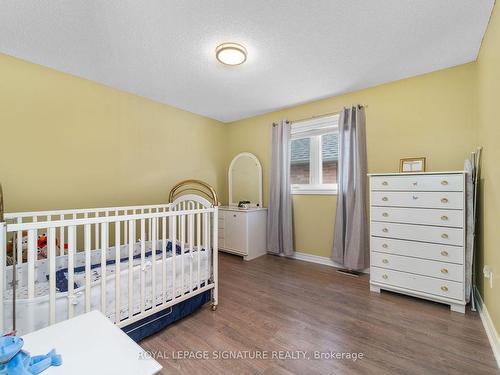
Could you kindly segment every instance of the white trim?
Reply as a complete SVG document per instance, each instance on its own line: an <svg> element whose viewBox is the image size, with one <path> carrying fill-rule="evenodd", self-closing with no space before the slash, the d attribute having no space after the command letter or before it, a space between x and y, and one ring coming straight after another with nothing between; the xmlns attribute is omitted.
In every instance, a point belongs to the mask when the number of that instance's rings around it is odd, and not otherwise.
<svg viewBox="0 0 500 375"><path fill-rule="evenodd" d="M313 187L313 185L297 185L300 186L304 186L303 188L301 187L297 187L294 185L292 185L292 189L291 194L294 195L337 195L337 184L335 184L335 187L330 188L326 188L322 186L317 187Z"/></svg>
<svg viewBox="0 0 500 375"><path fill-rule="evenodd" d="M318 264L326 265L335 268L344 269L343 265L333 261L331 258L320 256L310 254L302 252L295 251L293 255L287 257L289 258ZM369 267L360 272L369 274Z"/></svg>
<svg viewBox="0 0 500 375"><path fill-rule="evenodd" d="M297 122L292 123L291 128L291 132L292 138L300 138L304 137L306 133L313 131L314 132L326 133L331 132L338 128L339 114L318 118Z"/></svg>
<svg viewBox="0 0 500 375"><path fill-rule="evenodd" d="M319 136L314 136L310 137L310 181L309 188L312 185L322 185L322 165L321 142L321 135L317 135Z"/></svg>
<svg viewBox="0 0 500 375"><path fill-rule="evenodd" d="M405 173L399 172L379 173L368 173L367 176L391 176L396 175L394 176L401 175L425 175L446 174L465 174L466 172L462 170L463 171L453 171L433 172L403 172Z"/></svg>
<svg viewBox="0 0 500 375"><path fill-rule="evenodd" d="M499 335L489 314L486 305L485 305L479 292L475 286L474 289L474 295L479 314L485 330L498 366L500 369L500 340Z"/></svg>
<svg viewBox="0 0 500 375"><path fill-rule="evenodd" d="M263 181L262 174L262 167L260 162L258 158L253 154L249 152L242 152L235 156L232 160L228 169L228 198L230 206L237 206L239 202L232 202L232 169L237 159L244 156L251 157L249 158L253 159L257 166L259 179L259 202L255 202L251 205L252 207L257 205L257 207L263 207L263 198L262 179Z"/></svg>

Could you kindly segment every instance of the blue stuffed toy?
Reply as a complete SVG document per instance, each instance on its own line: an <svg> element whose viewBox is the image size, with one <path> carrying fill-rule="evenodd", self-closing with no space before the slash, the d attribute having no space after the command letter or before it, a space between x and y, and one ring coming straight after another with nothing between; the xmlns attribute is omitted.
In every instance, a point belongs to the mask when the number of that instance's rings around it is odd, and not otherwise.
<svg viewBox="0 0 500 375"><path fill-rule="evenodd" d="M31 357L28 352L21 350L24 343L22 338L15 336L5 336L0 338L0 375L32 375L40 373L51 366L58 366L62 364L61 356L56 354L55 350L50 351L47 355L40 355Z"/></svg>

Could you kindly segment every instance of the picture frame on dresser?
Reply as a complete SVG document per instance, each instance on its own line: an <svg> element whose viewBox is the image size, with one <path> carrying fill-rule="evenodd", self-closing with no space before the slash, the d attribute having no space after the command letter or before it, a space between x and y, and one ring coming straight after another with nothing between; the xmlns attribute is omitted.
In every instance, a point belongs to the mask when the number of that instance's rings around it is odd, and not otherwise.
<svg viewBox="0 0 500 375"><path fill-rule="evenodd" d="M434 172L369 174L370 188L370 288L374 293L383 290L401 293L446 304L454 311L464 313L466 304L465 289L465 250L466 242L465 171L454 172Z"/></svg>
<svg viewBox="0 0 500 375"><path fill-rule="evenodd" d="M415 157L413 158L404 158L400 159L399 168L399 172L401 173L420 172L425 172L426 170L426 158L424 157Z"/></svg>

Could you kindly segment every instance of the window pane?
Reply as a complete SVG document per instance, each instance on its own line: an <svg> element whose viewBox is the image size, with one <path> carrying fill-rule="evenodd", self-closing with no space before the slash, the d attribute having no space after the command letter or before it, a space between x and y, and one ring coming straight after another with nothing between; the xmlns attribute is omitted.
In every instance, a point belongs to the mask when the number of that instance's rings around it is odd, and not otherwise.
<svg viewBox="0 0 500 375"><path fill-rule="evenodd" d="M338 133L331 133L322 135L321 144L322 142L322 184L333 184L337 183L338 150Z"/></svg>
<svg viewBox="0 0 500 375"><path fill-rule="evenodd" d="M290 176L291 184L310 184L310 138L304 138L292 140L291 145L291 165Z"/></svg>

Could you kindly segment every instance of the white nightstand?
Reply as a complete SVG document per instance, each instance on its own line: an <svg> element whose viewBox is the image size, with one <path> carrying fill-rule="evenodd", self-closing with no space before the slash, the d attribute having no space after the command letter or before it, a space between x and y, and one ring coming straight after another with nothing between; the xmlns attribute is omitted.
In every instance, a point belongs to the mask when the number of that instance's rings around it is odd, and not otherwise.
<svg viewBox="0 0 500 375"><path fill-rule="evenodd" d="M256 258L265 254L267 249L266 242L267 214L267 208L256 207L258 208L241 209L234 207L223 206L219 208L218 230L219 236L219 250L243 256L245 260L251 260Z"/></svg>

